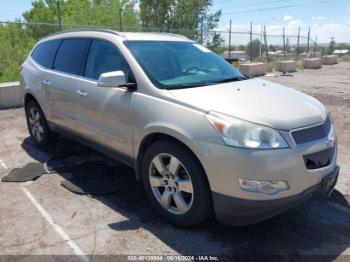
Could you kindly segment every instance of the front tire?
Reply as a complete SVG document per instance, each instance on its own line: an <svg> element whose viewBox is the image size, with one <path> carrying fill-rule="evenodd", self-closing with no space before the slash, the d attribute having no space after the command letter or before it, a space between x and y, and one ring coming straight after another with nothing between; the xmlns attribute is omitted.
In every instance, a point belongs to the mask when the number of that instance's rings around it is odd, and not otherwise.
<svg viewBox="0 0 350 262"><path fill-rule="evenodd" d="M48 125L45 117L40 107L36 101L32 100L30 100L26 105L25 110L28 130L33 141L38 147L43 147L47 145L51 142L52 136L53 135Z"/></svg>
<svg viewBox="0 0 350 262"><path fill-rule="evenodd" d="M143 182L147 197L157 212L166 219L175 224L181 226L193 226L198 224L205 220L212 212L212 203L209 185L202 167L197 160L188 149L176 143L168 141L160 141L151 145L147 150L142 161L142 170Z"/></svg>

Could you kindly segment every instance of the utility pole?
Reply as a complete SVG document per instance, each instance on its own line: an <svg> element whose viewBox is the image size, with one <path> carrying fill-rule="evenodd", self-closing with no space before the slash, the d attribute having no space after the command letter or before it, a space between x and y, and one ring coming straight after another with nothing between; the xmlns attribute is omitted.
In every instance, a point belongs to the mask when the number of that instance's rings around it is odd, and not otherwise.
<svg viewBox="0 0 350 262"><path fill-rule="evenodd" d="M252 22L250 22L250 63L252 63L253 58L253 54L252 39Z"/></svg>
<svg viewBox="0 0 350 262"><path fill-rule="evenodd" d="M119 29L122 33L123 30L122 19L122 10L120 6L119 9Z"/></svg>
<svg viewBox="0 0 350 262"><path fill-rule="evenodd" d="M62 23L61 19L60 6L60 1L58 1L60 0L56 1L57 10L58 24L59 31L62 31Z"/></svg>
<svg viewBox="0 0 350 262"><path fill-rule="evenodd" d="M285 34L285 29L283 26L283 42L284 56L284 60L286 60L286 49Z"/></svg>
<svg viewBox="0 0 350 262"><path fill-rule="evenodd" d="M228 50L229 54L228 52L228 58L230 62L231 56L231 38L232 24L232 20L230 19L229 34L229 43Z"/></svg>
<svg viewBox="0 0 350 262"><path fill-rule="evenodd" d="M297 61L299 57L299 48L300 34L300 28L299 26L298 33L297 42L296 55Z"/></svg>
<svg viewBox="0 0 350 262"><path fill-rule="evenodd" d="M314 45L314 48L313 57L316 57L317 41L317 35L316 37Z"/></svg>
<svg viewBox="0 0 350 262"><path fill-rule="evenodd" d="M264 39L265 47L266 61L268 61L268 53L267 40L266 27L264 24Z"/></svg>
<svg viewBox="0 0 350 262"><path fill-rule="evenodd" d="M331 55L333 53L335 44L334 37L331 37L330 48Z"/></svg>
<svg viewBox="0 0 350 262"><path fill-rule="evenodd" d="M260 37L260 41L259 54L259 56L260 60L262 57L262 48L263 34L263 30L265 26L266 25L261 25Z"/></svg>
<svg viewBox="0 0 350 262"><path fill-rule="evenodd" d="M307 53L306 51L308 57L309 53L310 41L310 29L309 27L307 42Z"/></svg>

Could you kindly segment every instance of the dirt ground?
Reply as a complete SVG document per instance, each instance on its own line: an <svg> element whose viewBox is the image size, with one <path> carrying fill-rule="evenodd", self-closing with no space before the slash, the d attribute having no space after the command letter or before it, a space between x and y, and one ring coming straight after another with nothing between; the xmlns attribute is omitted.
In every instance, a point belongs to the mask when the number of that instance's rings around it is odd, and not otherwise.
<svg viewBox="0 0 350 262"><path fill-rule="evenodd" d="M114 171L119 175L115 177L116 193L99 196L77 195L61 186L62 174L47 174L32 182L16 183L0 182L0 260L10 260L15 258L7 255L61 255L54 260L74 261L103 258L96 255L163 255L162 259L166 261L174 258L166 255L208 255L217 256L221 261L248 260L263 254L268 260L350 261L350 117L350 62L331 66L324 66L319 70L302 70L290 76L282 76L277 73L263 78L295 88L313 96L323 102L332 113L336 125L339 148L338 162L341 167L339 181L331 199L316 198L269 220L255 225L242 227L231 227L225 226L211 219L196 227L188 229L176 227L166 222L152 211L146 199L141 185L135 181L133 171L122 165L116 165ZM27 132L23 109L0 110L0 176L6 175L11 169L21 167L30 162L46 162L50 156L50 152L39 150L33 146ZM136 258L114 256L107 259L129 261ZM52 257L45 256L41 258L47 259Z"/></svg>

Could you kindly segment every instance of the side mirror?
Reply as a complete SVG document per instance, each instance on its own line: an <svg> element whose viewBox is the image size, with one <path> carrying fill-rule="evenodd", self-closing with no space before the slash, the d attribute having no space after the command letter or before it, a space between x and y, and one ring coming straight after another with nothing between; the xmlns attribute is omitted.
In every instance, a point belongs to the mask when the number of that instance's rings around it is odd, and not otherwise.
<svg viewBox="0 0 350 262"><path fill-rule="evenodd" d="M134 90L136 89L136 84L134 83L128 83L125 75L123 71L114 71L110 72L102 73L99 78L97 84L98 87L108 87L112 88L119 87L125 87L129 89Z"/></svg>

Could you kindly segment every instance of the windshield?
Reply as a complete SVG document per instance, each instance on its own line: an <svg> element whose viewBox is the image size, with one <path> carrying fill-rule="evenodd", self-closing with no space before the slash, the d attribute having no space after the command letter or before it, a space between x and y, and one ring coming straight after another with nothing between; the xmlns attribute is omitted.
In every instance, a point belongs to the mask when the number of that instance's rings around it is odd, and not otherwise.
<svg viewBox="0 0 350 262"><path fill-rule="evenodd" d="M244 80L245 78L241 73L223 59L203 46L192 42L177 41L126 41L124 42L138 62L155 86L164 89L171 89L192 87L208 85L225 82Z"/></svg>

